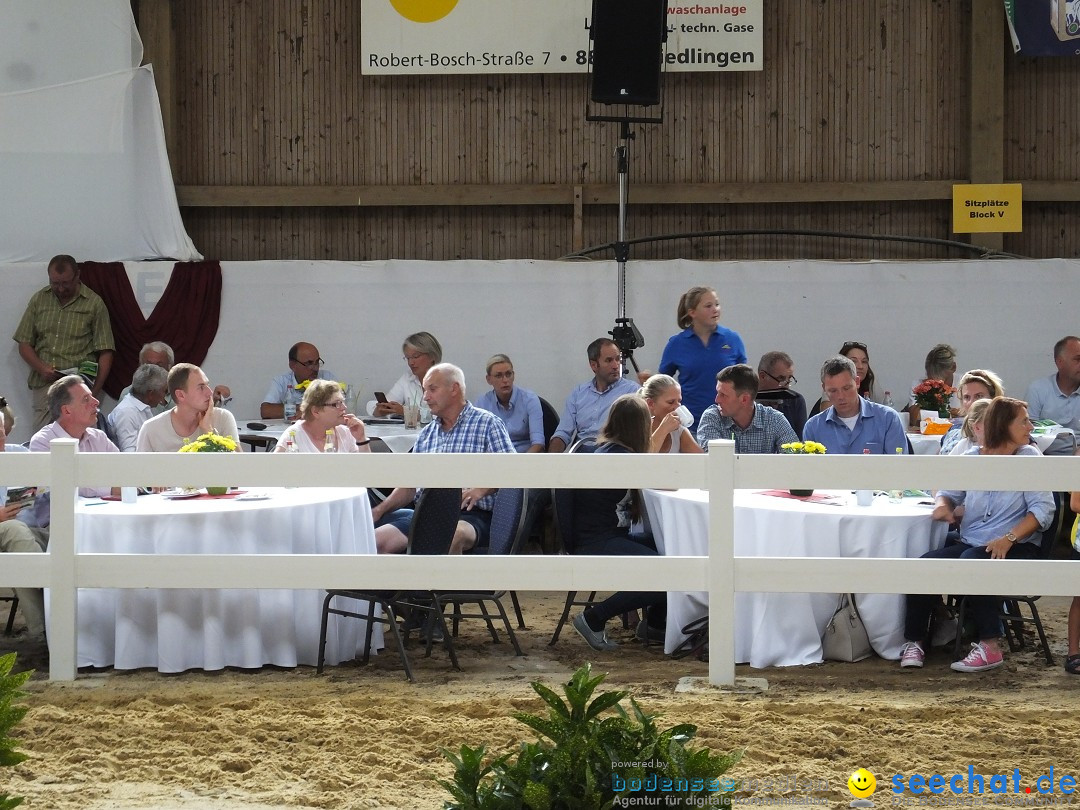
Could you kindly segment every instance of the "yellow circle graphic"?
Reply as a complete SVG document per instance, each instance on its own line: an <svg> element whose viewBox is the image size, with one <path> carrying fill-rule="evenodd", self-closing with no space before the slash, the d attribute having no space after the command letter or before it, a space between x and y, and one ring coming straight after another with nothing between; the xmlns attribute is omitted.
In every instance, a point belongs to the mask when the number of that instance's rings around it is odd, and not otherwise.
<svg viewBox="0 0 1080 810"><path fill-rule="evenodd" d="M409 20L420 23L430 23L441 19L448 15L457 4L459 0L390 0L391 6L402 16Z"/></svg>
<svg viewBox="0 0 1080 810"><path fill-rule="evenodd" d="M876 780L873 774L865 768L860 768L851 774L848 781L849 791L857 798L864 798L868 797L874 793L876 789Z"/></svg>

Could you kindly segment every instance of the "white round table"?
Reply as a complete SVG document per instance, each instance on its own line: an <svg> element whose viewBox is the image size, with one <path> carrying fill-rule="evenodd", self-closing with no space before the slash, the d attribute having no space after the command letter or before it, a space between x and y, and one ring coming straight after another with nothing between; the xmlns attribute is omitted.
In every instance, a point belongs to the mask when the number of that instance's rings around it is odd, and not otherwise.
<svg viewBox="0 0 1080 810"><path fill-rule="evenodd" d="M931 507L910 498L898 505L879 495L870 507L858 507L851 492L818 492L835 496L835 502L823 503L765 495L742 489L735 493L735 553L740 556L826 557L915 557L943 545L947 527L930 519ZM838 594L737 592L735 622L736 662L749 662L753 668L821 663L822 659L822 635L836 607ZM706 556L708 544L708 492L703 490L643 491L658 550L667 555ZM856 601L874 649L881 657L897 659L903 642L904 596L893 594L856 594ZM708 613L708 594L668 592L666 652L670 653L683 639L681 627Z"/></svg>
<svg viewBox="0 0 1080 810"><path fill-rule="evenodd" d="M80 589L78 599L78 665L123 669L152 668L167 673L193 669L218 670L228 666L243 667L315 665L317 660L323 590L219 589ZM141 495L136 503L81 501L76 512L76 541L78 552L168 554L376 554L368 492L361 488L258 489L270 497L264 500L241 501L234 498L169 500L159 495ZM330 616L326 661L335 664L364 652L364 622ZM372 647L382 647L382 626L376 624Z"/></svg>

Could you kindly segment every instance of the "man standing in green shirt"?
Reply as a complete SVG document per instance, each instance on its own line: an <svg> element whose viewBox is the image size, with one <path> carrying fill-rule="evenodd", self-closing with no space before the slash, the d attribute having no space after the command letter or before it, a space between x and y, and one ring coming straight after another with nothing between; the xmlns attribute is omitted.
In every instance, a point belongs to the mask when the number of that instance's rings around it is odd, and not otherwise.
<svg viewBox="0 0 1080 810"><path fill-rule="evenodd" d="M96 362L99 369L92 388L93 397L98 398L112 365L114 341L108 312L102 299L95 293L81 284L79 267L71 255L58 255L51 259L48 266L49 286L40 290L31 297L13 338L18 343L20 355L30 367L28 386L32 392L35 430L49 422L46 394L50 385L86 361Z"/></svg>

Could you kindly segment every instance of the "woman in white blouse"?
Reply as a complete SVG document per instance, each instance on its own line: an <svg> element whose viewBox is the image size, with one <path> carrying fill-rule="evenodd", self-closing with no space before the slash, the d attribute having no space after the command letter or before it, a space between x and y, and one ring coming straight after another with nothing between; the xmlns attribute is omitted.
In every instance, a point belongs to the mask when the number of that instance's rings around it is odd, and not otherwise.
<svg viewBox="0 0 1080 810"><path fill-rule="evenodd" d="M403 357L409 368L394 384L386 396L387 402L368 401L368 412L376 416L403 415L405 403L421 405L423 393L422 385L424 377L431 367L442 362L442 348L437 338L427 332L419 332L408 336L402 346Z"/></svg>
<svg viewBox="0 0 1080 810"><path fill-rule="evenodd" d="M638 393L646 401L651 417L649 452L660 453L702 453L703 451L689 430L681 423L678 411L682 401L680 384L672 377L665 374L657 374L648 378Z"/></svg>

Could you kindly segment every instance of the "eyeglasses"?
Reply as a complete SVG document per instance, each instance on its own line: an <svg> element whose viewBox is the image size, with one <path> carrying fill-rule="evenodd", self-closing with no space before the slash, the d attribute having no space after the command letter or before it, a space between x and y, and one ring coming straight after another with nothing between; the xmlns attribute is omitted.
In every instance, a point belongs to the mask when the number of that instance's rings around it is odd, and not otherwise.
<svg viewBox="0 0 1080 810"><path fill-rule="evenodd" d="M847 341L842 346L840 350L841 354L851 349L859 349L863 351L867 351L867 346L865 343L854 341Z"/></svg>
<svg viewBox="0 0 1080 810"><path fill-rule="evenodd" d="M795 376L778 377L766 371L763 371L764 374L774 380L778 386L782 388L797 384L797 380Z"/></svg>
<svg viewBox="0 0 1080 810"><path fill-rule="evenodd" d="M317 368L323 365L325 361L320 357L314 360L306 361L294 360L293 362L311 369Z"/></svg>
<svg viewBox="0 0 1080 810"><path fill-rule="evenodd" d="M339 400L334 400L330 401L325 404L326 407L345 407L346 404L343 398Z"/></svg>
<svg viewBox="0 0 1080 810"><path fill-rule="evenodd" d="M415 361L425 356L423 353L416 353L411 355L404 355L402 359L406 362Z"/></svg>

